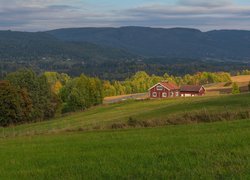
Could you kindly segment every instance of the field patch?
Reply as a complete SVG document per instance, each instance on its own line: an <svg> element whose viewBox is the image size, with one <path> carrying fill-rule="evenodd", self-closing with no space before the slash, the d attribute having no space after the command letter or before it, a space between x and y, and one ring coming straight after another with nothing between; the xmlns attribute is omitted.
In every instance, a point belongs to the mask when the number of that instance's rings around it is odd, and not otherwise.
<svg viewBox="0 0 250 180"><path fill-rule="evenodd" d="M104 179L167 179L190 179L194 178L209 179L219 179L223 178L236 179L250 179L250 124L248 119L243 121L238 121L191 125L171 126L159 128L139 129L99 132L72 133L66 134L36 136L34 137L23 137L3 139L0 140L0 156L1 160L0 173L0 179Z"/></svg>
<svg viewBox="0 0 250 180"><path fill-rule="evenodd" d="M250 75L241 75L239 76L235 76L231 77L232 81L235 82L239 82L240 83L245 82L249 82L250 80Z"/></svg>
<svg viewBox="0 0 250 180"><path fill-rule="evenodd" d="M107 129L115 123L127 123L131 117L139 121L164 120L173 117L179 117L186 113L196 113L200 111L205 111L209 114L231 111L234 112L250 110L250 101L248 101L250 94L246 93L247 94L217 96L211 97L207 96L203 97L179 98L174 98L159 100L127 101L120 103L98 106L82 112L73 113L63 117L47 121L20 125L0 129L0 137L32 136L42 134L54 134L67 131L83 131Z"/></svg>

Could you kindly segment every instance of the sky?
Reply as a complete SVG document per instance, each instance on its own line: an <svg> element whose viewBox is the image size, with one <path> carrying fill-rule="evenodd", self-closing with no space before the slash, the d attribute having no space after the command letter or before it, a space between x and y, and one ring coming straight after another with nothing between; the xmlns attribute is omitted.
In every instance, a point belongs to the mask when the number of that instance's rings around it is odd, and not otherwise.
<svg viewBox="0 0 250 180"><path fill-rule="evenodd" d="M110 27L133 26L161 27L163 28L182 27L195 28L205 31L217 29L239 29L250 30L250 0L0 0L0 30L33 31L42 31L62 28L79 27Z"/></svg>

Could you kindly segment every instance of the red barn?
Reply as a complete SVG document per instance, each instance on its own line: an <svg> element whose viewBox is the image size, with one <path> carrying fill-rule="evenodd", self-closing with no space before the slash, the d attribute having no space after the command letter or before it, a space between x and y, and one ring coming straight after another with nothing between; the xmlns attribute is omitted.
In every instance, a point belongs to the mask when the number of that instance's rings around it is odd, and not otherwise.
<svg viewBox="0 0 250 180"><path fill-rule="evenodd" d="M199 85L183 85L185 86L181 86L180 89L180 95L183 97L197 96L201 96L205 95L205 88L203 86Z"/></svg>
<svg viewBox="0 0 250 180"><path fill-rule="evenodd" d="M158 83L149 89L149 97L152 98L163 98L172 97L176 97L180 96L180 92L179 90L180 88L174 84L169 82L160 82L162 83Z"/></svg>

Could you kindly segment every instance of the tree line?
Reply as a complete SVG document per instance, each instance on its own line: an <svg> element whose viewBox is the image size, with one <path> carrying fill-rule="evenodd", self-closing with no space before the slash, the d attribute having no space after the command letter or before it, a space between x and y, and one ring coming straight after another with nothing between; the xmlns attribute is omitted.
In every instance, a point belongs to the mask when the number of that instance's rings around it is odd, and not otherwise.
<svg viewBox="0 0 250 180"><path fill-rule="evenodd" d="M13 73L8 74L4 80L0 81L0 126L7 126L13 124L18 124L28 122L41 121L60 116L63 113L71 111L82 110L102 103L103 99L103 94L102 83L100 79L88 77L84 75L75 78L71 78L66 74L61 74L54 72L47 72L38 76L33 70L24 69Z"/></svg>
<svg viewBox="0 0 250 180"><path fill-rule="evenodd" d="M192 75L188 74L182 77L165 74L162 76L150 75L143 71L140 71L123 81L113 81L101 80L96 77L89 77L83 74L78 77L73 78L64 73L48 72L39 75L29 69L25 69L8 74L0 83L0 126L7 126L11 124L16 124L37 121L41 121L60 116L64 113L86 109L97 105L102 104L104 97L127 94L147 92L148 89L155 84L161 81L167 81L175 83L178 85L187 84L204 84L220 82L231 82L230 74L223 72L214 73L208 72L202 72Z"/></svg>
<svg viewBox="0 0 250 180"><path fill-rule="evenodd" d="M104 96L111 96L127 94L136 93L140 93L147 92L147 90L155 84L159 82L164 81L172 82L180 86L181 85L202 85L206 84L222 82L226 82L230 83L232 82L230 74L225 72L218 72L214 73L210 72L200 72L193 75L187 74L183 77L170 75L166 73L163 76L149 75L145 72L144 71L140 71L131 77L126 79L125 81L104 81L103 84L104 92Z"/></svg>

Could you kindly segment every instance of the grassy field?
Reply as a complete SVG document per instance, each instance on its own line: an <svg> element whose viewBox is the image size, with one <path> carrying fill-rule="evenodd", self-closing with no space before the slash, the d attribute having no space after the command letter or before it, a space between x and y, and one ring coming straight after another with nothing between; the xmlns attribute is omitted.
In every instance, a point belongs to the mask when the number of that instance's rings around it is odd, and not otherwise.
<svg viewBox="0 0 250 180"><path fill-rule="evenodd" d="M250 179L250 93L209 97L209 96L189 98L174 98L162 100L129 101L120 103L100 106L92 108L84 112L73 113L64 117L44 122L40 122L4 128L0 129L0 157L1 161L0 172L0 179L120 179L246 179ZM168 122L160 127L138 128L138 123L145 122ZM114 124L122 124L132 122L136 127L129 126L119 130L112 129ZM205 122L214 122L212 123L198 123L197 117L203 120L203 115L207 118ZM234 119L234 112L245 112ZM174 121L168 125L169 120ZM227 116L216 116L223 114ZM170 125L175 123L181 125Z"/></svg>
<svg viewBox="0 0 250 180"><path fill-rule="evenodd" d="M130 129L111 131L64 133L53 135L34 136L0 139L0 157L1 161L0 172L0 179L105 179L250 179L250 120L243 120L241 121L220 122L214 123L185 125L140 129Z"/></svg>
<svg viewBox="0 0 250 180"><path fill-rule="evenodd" d="M231 77L232 81L235 82L241 83L245 82L249 82L250 80L250 75L238 75L240 76L235 76Z"/></svg>
<svg viewBox="0 0 250 180"><path fill-rule="evenodd" d="M216 83L205 85L207 91L207 95L212 96L216 95L225 94L231 93L232 89L232 83L231 85L227 85L227 83L223 83L223 82L221 83ZM237 76L233 76L231 77L232 81L233 82L237 83L240 88L241 91L243 92L247 92L248 90L248 85L250 81L250 75L241 75Z"/></svg>
<svg viewBox="0 0 250 180"><path fill-rule="evenodd" d="M240 110L250 110L250 93L235 95L229 95L210 97L181 98L179 98L160 100L131 101L116 104L104 105L90 109L84 112L79 112L60 118L48 121L35 123L27 124L0 129L0 137L9 137L40 134L60 133L66 131L88 130L99 129L105 129L114 123L127 122L131 118L138 120L159 120L179 116L186 113L190 113L204 110L209 113L220 112L228 112Z"/></svg>

